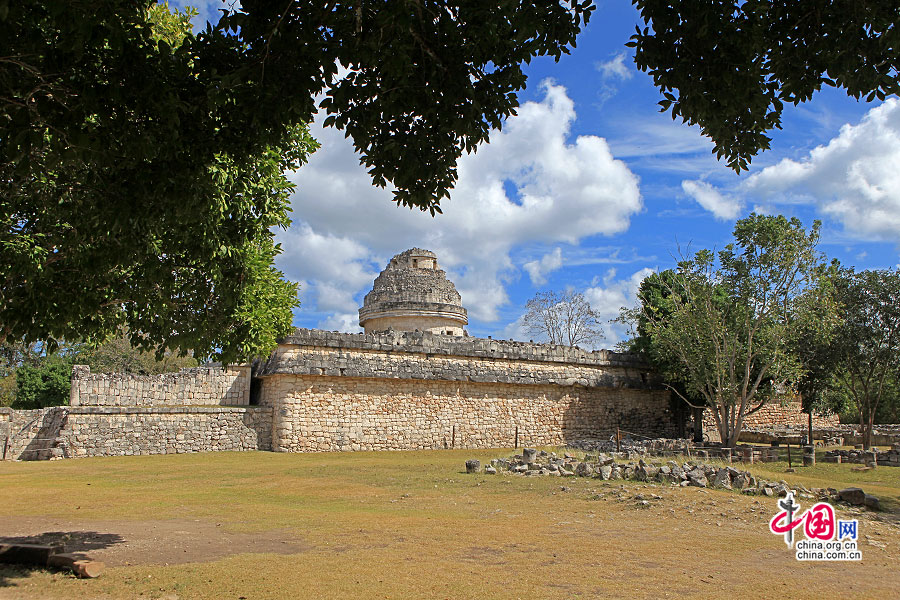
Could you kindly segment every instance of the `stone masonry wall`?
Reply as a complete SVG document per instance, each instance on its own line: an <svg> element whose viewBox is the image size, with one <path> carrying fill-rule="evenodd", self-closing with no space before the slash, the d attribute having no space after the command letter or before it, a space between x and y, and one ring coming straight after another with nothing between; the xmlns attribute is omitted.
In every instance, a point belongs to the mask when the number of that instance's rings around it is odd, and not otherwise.
<svg viewBox="0 0 900 600"><path fill-rule="evenodd" d="M183 368L180 372L152 375L91 373L89 367L81 365L73 366L70 406L122 406L126 407L173 406L209 406L213 405L240 406L249 404L250 366L210 367Z"/></svg>
<svg viewBox="0 0 900 600"><path fill-rule="evenodd" d="M535 385L540 384L568 386L573 385L641 389L660 389L647 365L631 355L615 353L604 350L592 352L570 347L440 335L423 332L397 332L373 334L345 334L313 330L297 330L295 334L285 339L257 374L262 377L278 374L384 378L391 379L423 379L449 381Z"/></svg>
<svg viewBox="0 0 900 600"><path fill-rule="evenodd" d="M518 443L549 445L612 435L618 427L648 436L675 436L678 425L670 410L668 392L661 390L646 366L633 356L605 351L590 352L570 347L440 335L423 332L388 332L373 334L349 334L301 329L285 339L257 373L262 380L260 404L273 406L273 449L284 451L363 450L391 450L454 447L503 447Z"/></svg>
<svg viewBox="0 0 900 600"><path fill-rule="evenodd" d="M0 458L8 460L23 459L27 460L39 458L40 453L46 450L49 458L49 449L53 447L58 433L65 418L65 409L61 407L30 410L14 410L7 408L1 410L6 415L6 428L0 428Z"/></svg>
<svg viewBox="0 0 900 600"><path fill-rule="evenodd" d="M802 406L799 401L790 401L783 404L776 400L766 404L760 410L744 419L743 430L773 430L781 428L797 428L805 430L808 426L808 415L801 410ZM703 427L704 436L711 441L720 441L714 417L710 409L704 410ZM813 425L814 429L833 427L839 425L839 419L837 415L824 417L813 413Z"/></svg>
<svg viewBox="0 0 900 600"><path fill-rule="evenodd" d="M430 334L426 332L403 331L383 332L372 334L353 334L299 328L282 340L278 350L293 346L325 347L352 351L359 350L396 351L434 356L438 355L564 363L601 366L638 367L646 370L647 366L634 355L603 350L587 351L576 347L539 343L531 343L485 338L460 337ZM276 366L280 363L277 350L273 357Z"/></svg>
<svg viewBox="0 0 900 600"><path fill-rule="evenodd" d="M60 437L59 445L67 457L158 454L220 451L271 450L272 412L268 407L180 407L151 409L111 408L70 409L67 426Z"/></svg>
<svg viewBox="0 0 900 600"><path fill-rule="evenodd" d="M44 409L24 411L5 410L7 428L0 428L0 443L6 451L6 460L35 460L70 457L160 454L236 450L271 450L272 409L267 407L53 407Z"/></svg>
<svg viewBox="0 0 900 600"><path fill-rule="evenodd" d="M274 408L273 450L280 451L394 450L460 447L469 448L508 447L515 445L561 445L570 441L611 436L617 426L651 436L674 437L675 427L669 409L668 392L660 391L549 385L536 385L296 375L277 375L264 379L261 402Z"/></svg>

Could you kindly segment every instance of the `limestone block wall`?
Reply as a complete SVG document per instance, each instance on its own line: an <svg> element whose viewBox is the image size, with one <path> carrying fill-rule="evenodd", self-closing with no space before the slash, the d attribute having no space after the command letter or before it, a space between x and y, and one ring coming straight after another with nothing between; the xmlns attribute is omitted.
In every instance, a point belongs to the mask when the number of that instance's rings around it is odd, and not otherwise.
<svg viewBox="0 0 900 600"><path fill-rule="evenodd" d="M427 332L390 332L374 334L349 334L299 329L282 341L273 355L258 371L261 383L260 404L273 407L273 449L282 451L389 450L454 447L506 447L518 444L556 445L584 439L610 436L618 427L648 436L674 436L679 428L669 406L669 393L659 388L647 367L633 356L604 351L589 352L569 347L431 334Z"/></svg>
<svg viewBox="0 0 900 600"><path fill-rule="evenodd" d="M135 455L217 451L271 450L272 410L268 407L89 407L57 407L35 410L6 412L5 429L0 427L0 443L6 451L5 460L37 460L93 456Z"/></svg>
<svg viewBox="0 0 900 600"><path fill-rule="evenodd" d="M783 404L777 400L768 403L759 410L744 420L743 431L760 430L771 431L783 428L789 428L806 430L808 426L808 415L801 410L803 405L798 401L788 401ZM713 414L710 410L706 409L703 414L703 426L704 436L711 441L720 441ZM813 428L818 429L839 426L839 419L837 415L824 417L813 413Z"/></svg>
<svg viewBox="0 0 900 600"><path fill-rule="evenodd" d="M643 389L659 388L648 367L633 356L604 350L589 352L573 347L437 335L426 332L397 332L374 334L346 334L313 330L298 330L280 344L257 374L262 377L277 374L386 378L393 379L428 379L450 381L490 383L572 385Z"/></svg>
<svg viewBox="0 0 900 600"><path fill-rule="evenodd" d="M10 426L10 418L12 411L11 409L4 407L0 407L0 443L3 443L8 438ZM0 446L0 459L2 459L3 448Z"/></svg>
<svg viewBox="0 0 900 600"><path fill-rule="evenodd" d="M250 366L208 367L187 368L175 373L148 375L91 373L89 367L82 365L73 366L70 406L117 406L124 407L175 406L208 406L213 405L236 406L249 405L250 375Z"/></svg>
<svg viewBox="0 0 900 600"><path fill-rule="evenodd" d="M30 410L13 410L5 407L0 414L0 418L5 417L3 424L6 427L0 427L0 458L7 460L26 459L24 460L37 459L42 451L48 450L53 447L58 433L65 420L65 409L60 407Z"/></svg>
<svg viewBox="0 0 900 600"><path fill-rule="evenodd" d="M516 445L560 445L571 441L611 436L617 426L646 435L671 437L675 435L675 424L669 411L669 393L661 391L562 386L399 379L390 380L350 377L278 375L264 379L261 402L274 408L273 451L386 450L507 447Z"/></svg>
<svg viewBox="0 0 900 600"><path fill-rule="evenodd" d="M104 407L100 408L69 409L67 427L61 432L58 445L68 457L161 454L222 451L271 450L272 409L257 407L194 407L150 408L122 408Z"/></svg>

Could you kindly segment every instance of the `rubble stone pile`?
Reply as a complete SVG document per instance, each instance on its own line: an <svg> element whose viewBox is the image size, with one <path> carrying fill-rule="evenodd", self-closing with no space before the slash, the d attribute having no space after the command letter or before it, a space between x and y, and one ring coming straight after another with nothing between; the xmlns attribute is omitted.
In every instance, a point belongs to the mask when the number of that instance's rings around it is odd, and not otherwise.
<svg viewBox="0 0 900 600"><path fill-rule="evenodd" d="M830 450L826 452L823 458L824 462L846 463L869 464L872 466L896 466L900 467L900 443L896 443L888 450L878 450L873 448L868 451L857 449L850 450L840 449Z"/></svg>
<svg viewBox="0 0 900 600"><path fill-rule="evenodd" d="M792 491L801 499L843 502L855 505L861 505L878 510L880 506L878 499L857 488L848 488L840 491L830 488L807 488L799 484L792 485L785 481L769 481L733 467L710 464L697 460L678 462L671 460L664 463L657 461L646 462L642 457L635 461L619 462L615 457L607 453L587 454L580 458L566 451L561 457L555 452L525 448L522 453L508 458L495 458L483 469L483 473L490 475L504 474L529 477L549 476L554 477L588 477L603 480L628 480L683 487L715 488L738 491L744 494L774 497L783 497ZM482 472L479 460L467 460L466 472L472 474Z"/></svg>

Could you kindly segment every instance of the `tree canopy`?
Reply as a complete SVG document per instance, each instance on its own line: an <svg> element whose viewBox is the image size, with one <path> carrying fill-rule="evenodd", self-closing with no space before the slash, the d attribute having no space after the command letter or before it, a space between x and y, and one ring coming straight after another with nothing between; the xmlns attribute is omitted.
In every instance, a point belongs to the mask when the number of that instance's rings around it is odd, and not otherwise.
<svg viewBox="0 0 900 600"><path fill-rule="evenodd" d="M316 146L305 128L318 109L328 114L325 123L349 135L376 185L392 187L398 204L437 213L456 180L457 159L481 143L515 111L526 79L522 66L538 55L558 58L569 51L595 9L590 0L462 0L244 1L194 36L184 15L162 14L153 0L44 0L40 2L0 2L0 288L0 340L83 339L96 342L125 325L146 348L180 348L230 361L265 352L289 324L296 291L272 266L272 227L287 226L290 183L282 173L298 168ZM897 92L897 3L820 0L777 4L764 0L717 3L635 0L648 26L633 36L637 63L666 95L662 107L703 128L732 167L745 169L750 156L769 145L766 131L779 126L782 104L807 100L821 85L837 85L856 97L880 98Z"/></svg>
<svg viewBox="0 0 900 600"><path fill-rule="evenodd" d="M150 0L46 0L42 2L0 2L0 272L0 340L79 339L95 342L125 326L144 348L178 348L234 362L267 351L290 324L297 291L273 267L272 227L287 226L290 183L283 174L299 167L316 145L305 128L319 106L329 115L325 121L350 135L376 185L393 185L397 203L436 212L456 179L455 160L484 140L517 106L516 92L526 85L522 66L534 56L566 54L593 10L590 2L548 0L485 2L417 0L277 3L249 0L195 36L183 15L171 15Z"/></svg>
<svg viewBox="0 0 900 600"><path fill-rule="evenodd" d="M894 270L869 270L857 272L852 269L844 269L837 278L835 294L841 308L842 318L828 348L835 361L834 376L840 389L854 402L866 449L870 446L873 425L882 399L897 391L894 387L900 372L900 273Z"/></svg>
<svg viewBox="0 0 900 600"><path fill-rule="evenodd" d="M679 263L677 270L663 273L641 288L641 307L631 313L644 340L645 355L673 385L669 388L690 404L710 407L723 443L732 447L738 440L744 418L760 409L781 390L788 390L804 371L794 341L801 331L812 329L822 318L818 279L821 272L821 257L815 249L818 238L818 222L808 233L797 219L752 214L736 223L734 231L735 242L717 253L703 249Z"/></svg>
<svg viewBox="0 0 900 600"><path fill-rule="evenodd" d="M631 38L637 66L650 74L664 96L659 106L690 124L699 124L703 133L713 140L717 157L724 158L735 171L746 170L751 157L770 146L769 130L780 128L784 103L798 104L807 101L823 86L838 87L854 98L880 99L900 93L900 4L894 0L810 0L783 2L768 0L687 1L633 0L645 23Z"/></svg>

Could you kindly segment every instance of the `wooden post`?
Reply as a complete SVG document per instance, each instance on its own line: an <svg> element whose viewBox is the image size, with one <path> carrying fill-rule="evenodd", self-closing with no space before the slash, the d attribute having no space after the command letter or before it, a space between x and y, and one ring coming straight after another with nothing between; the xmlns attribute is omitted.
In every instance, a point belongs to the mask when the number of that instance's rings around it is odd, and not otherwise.
<svg viewBox="0 0 900 600"><path fill-rule="evenodd" d="M787 442L787 456L789 464L789 468L792 468L790 445L790 444L791 443Z"/></svg>
<svg viewBox="0 0 900 600"><path fill-rule="evenodd" d="M812 408L810 408L808 419L808 428L809 432L808 439L808 444L815 447L813 436L813 421Z"/></svg>
<svg viewBox="0 0 900 600"><path fill-rule="evenodd" d="M621 439L619 427L617 425L616 438L616 442L617 452L620 452L620 439Z"/></svg>
<svg viewBox="0 0 900 600"><path fill-rule="evenodd" d="M456 428L455 423L452 427L452 429L451 448L455 448Z"/></svg>
<svg viewBox="0 0 900 600"><path fill-rule="evenodd" d="M515 428L515 435L514 448L518 449L518 425L516 425Z"/></svg>

